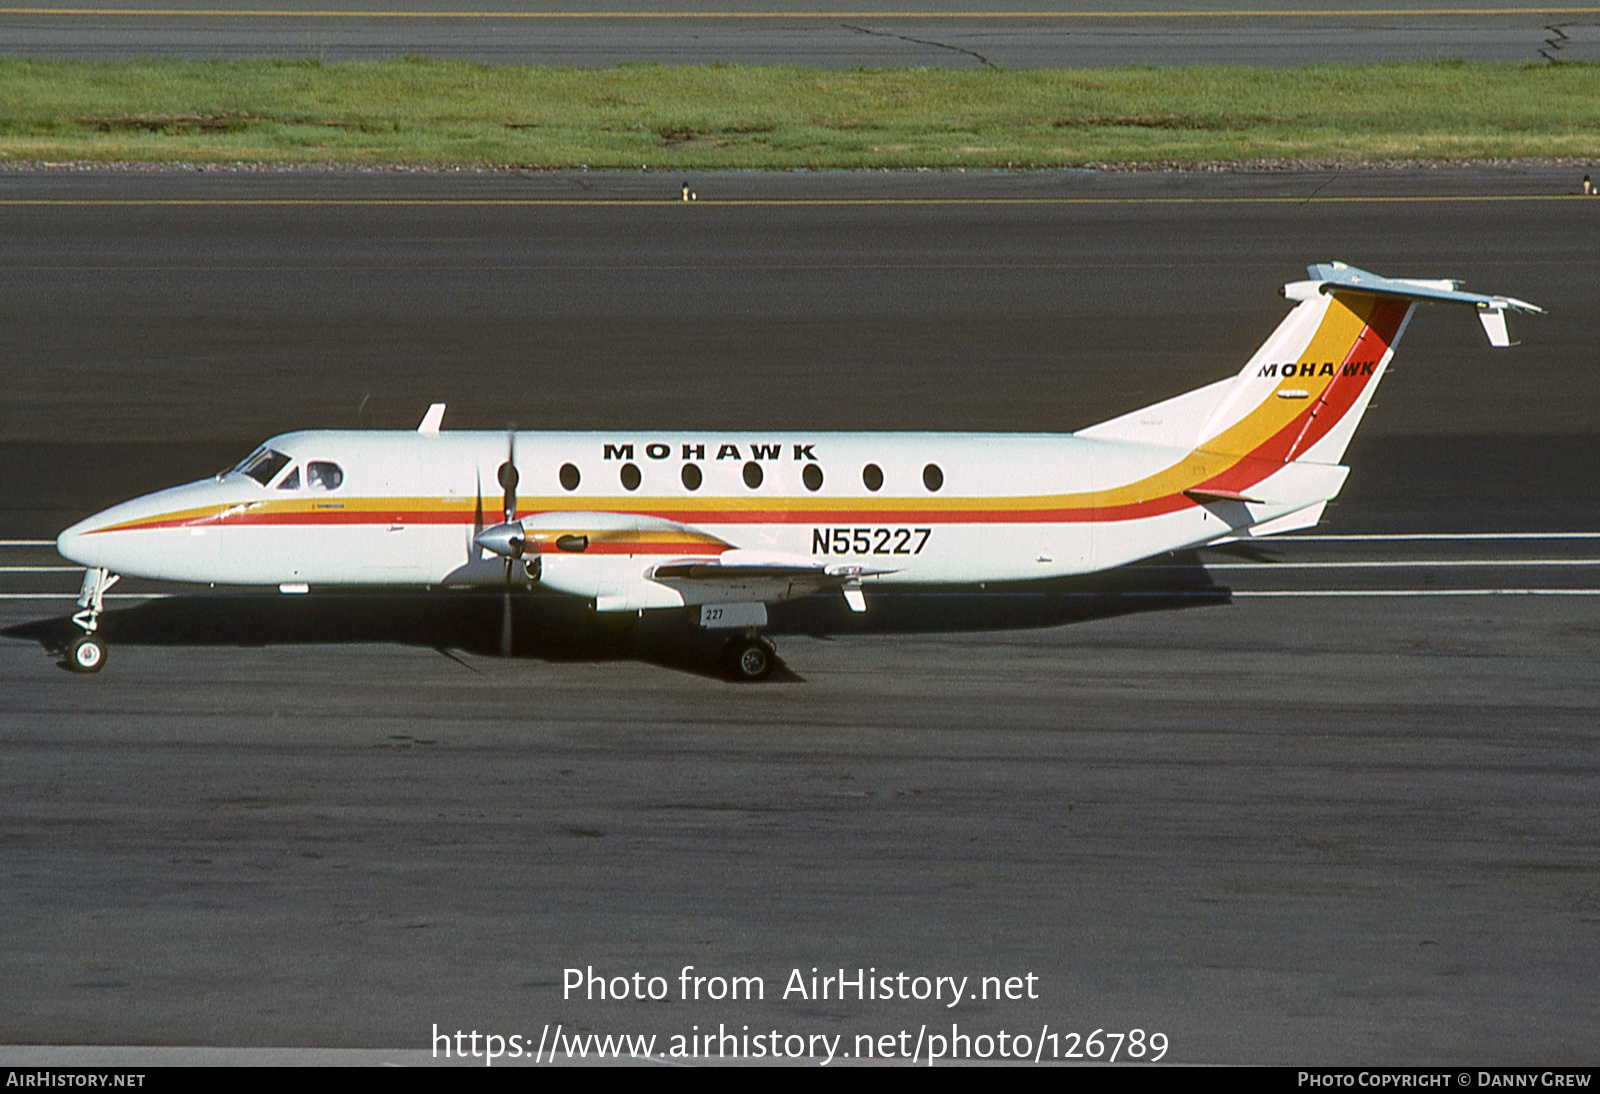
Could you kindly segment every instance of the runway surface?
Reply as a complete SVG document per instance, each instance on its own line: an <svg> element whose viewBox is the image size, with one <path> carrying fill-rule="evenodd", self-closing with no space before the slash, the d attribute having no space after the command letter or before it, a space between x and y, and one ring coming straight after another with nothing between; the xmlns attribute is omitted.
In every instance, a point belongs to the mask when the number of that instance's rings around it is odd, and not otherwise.
<svg viewBox="0 0 1600 1094"><path fill-rule="evenodd" d="M1515 349L1491 353L1468 314L1421 311L1350 453L1350 484L1315 536L1173 557L1087 582L875 596L870 632L824 638L827 607L803 605L779 622L784 679L754 688L722 684L668 626L596 629L556 597L519 597L517 658L495 658L493 597L210 593L125 583L104 673L71 677L27 640L0 643L2 1043L427 1048L432 1025L538 1037L544 1025L615 1034L734 1027L828 1036L928 1031L1162 1030L1179 1061L1577 1063L1592 1057L1600 913L1594 818L1600 751L1600 499L1591 264L1600 205L1577 198L1571 170L1251 175L753 174L691 178L702 201L675 202L679 176L24 172L0 175L0 535L0 623L26 629L66 613L77 577L37 541L109 501L216 470L274 431L309 425L412 426L429 400L450 402L446 428L600 425L1055 429L1077 428L1235 371L1284 312L1277 285L1332 257L1394 275L1449 276L1546 305ZM792 968L967 976L1036 974L1038 999L960 1004L780 999ZM562 1001L563 969L590 966L608 975L762 975L767 995L753 1004Z"/></svg>
<svg viewBox="0 0 1600 1094"><path fill-rule="evenodd" d="M342 4L134 4L102 8L49 0L41 5L0 7L0 54L63 58L112 59L156 55L195 59L279 56L337 61L416 55L462 58L489 63L602 67L633 62L672 64L797 64L836 68L885 67L1018 68L1212 64L1286 66L1334 62L1369 63L1447 58L1524 62L1600 60L1600 8L1518 3L1345 3L1321 10L1285 0L1252 5L1091 3L1055 12L1022 2L987 5L866 3L835 10L784 2L688 10L639 4L566 4L549 7L422 0Z"/></svg>

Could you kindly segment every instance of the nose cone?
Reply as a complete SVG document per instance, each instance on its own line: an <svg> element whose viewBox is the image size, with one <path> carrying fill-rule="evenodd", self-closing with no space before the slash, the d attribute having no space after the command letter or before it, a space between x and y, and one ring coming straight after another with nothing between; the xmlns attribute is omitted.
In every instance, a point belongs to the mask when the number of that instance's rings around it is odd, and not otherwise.
<svg viewBox="0 0 1600 1094"><path fill-rule="evenodd" d="M108 563L107 551L113 537L93 534L100 530L111 527L121 522L120 511L127 507L123 504L101 512L80 521L61 532L56 541L58 553L67 560L88 567L114 568Z"/></svg>
<svg viewBox="0 0 1600 1094"><path fill-rule="evenodd" d="M126 576L162 578L176 554L193 551L185 525L198 518L202 520L229 500L226 487L210 479L128 500L95 514L67 528L57 538L57 551L67 560L91 568L103 568ZM203 541L214 546L214 539Z"/></svg>
<svg viewBox="0 0 1600 1094"><path fill-rule="evenodd" d="M59 555L68 561L77 562L76 552L81 541L81 536L84 530L85 521L80 521L61 532L56 539L56 547Z"/></svg>
<svg viewBox="0 0 1600 1094"><path fill-rule="evenodd" d="M518 558L522 556L525 544L525 534L523 526L520 522L499 524L485 529L474 538L474 543L482 549L507 558Z"/></svg>

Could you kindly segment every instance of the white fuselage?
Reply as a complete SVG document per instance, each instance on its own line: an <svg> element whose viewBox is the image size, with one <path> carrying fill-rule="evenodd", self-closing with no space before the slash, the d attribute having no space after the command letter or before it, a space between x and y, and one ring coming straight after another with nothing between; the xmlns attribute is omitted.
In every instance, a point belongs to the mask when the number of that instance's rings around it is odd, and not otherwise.
<svg viewBox="0 0 1600 1094"><path fill-rule="evenodd" d="M668 559L714 557L731 550L862 563L881 572L867 581L934 584L1018 580L1085 573L1213 540L1312 505L1336 491L1345 469L1279 463L1259 474L1253 503L1201 504L1173 487L1172 469L1185 464L1183 486L1196 479L1195 453L1181 448L1061 435L906 433L526 433L516 435L517 513L557 528L571 512L574 534L586 530L594 514L634 514L673 522L699 535L640 535L570 554L547 541L540 552L545 585L589 598L642 581L649 568ZM430 585L499 583L503 561L473 546L474 533L504 518L497 470L507 460L507 436L489 432L306 431L278 436L263 446L288 458L264 483L237 471L127 501L75 525L59 537L61 554L79 563L132 576L178 581L255 585ZM332 489L310 485L311 464L336 466L340 483Z"/></svg>

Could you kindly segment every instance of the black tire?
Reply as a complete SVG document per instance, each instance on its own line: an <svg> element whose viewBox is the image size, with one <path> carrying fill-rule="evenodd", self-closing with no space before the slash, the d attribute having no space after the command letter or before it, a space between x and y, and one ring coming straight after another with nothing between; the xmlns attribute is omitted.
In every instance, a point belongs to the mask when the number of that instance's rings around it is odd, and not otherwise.
<svg viewBox="0 0 1600 1094"><path fill-rule="evenodd" d="M736 682L758 682L770 676L776 664L776 651L771 644L760 638L741 637L731 640L724 649L723 658L724 669L729 678Z"/></svg>
<svg viewBox="0 0 1600 1094"><path fill-rule="evenodd" d="M104 665L106 658L106 646L96 635L86 634L70 643L65 650L65 663L72 671L83 674L98 672Z"/></svg>

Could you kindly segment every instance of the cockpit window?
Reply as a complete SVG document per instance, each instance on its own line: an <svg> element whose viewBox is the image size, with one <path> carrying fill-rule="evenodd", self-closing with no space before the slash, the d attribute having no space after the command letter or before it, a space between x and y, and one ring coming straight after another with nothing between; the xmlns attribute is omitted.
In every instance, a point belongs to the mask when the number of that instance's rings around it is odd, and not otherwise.
<svg viewBox="0 0 1600 1094"><path fill-rule="evenodd" d="M311 461L306 466L306 484L309 489L331 491L336 489L343 483L343 470L335 463L324 461Z"/></svg>
<svg viewBox="0 0 1600 1094"><path fill-rule="evenodd" d="M287 474L278 484L277 489L282 490L296 490L300 489L300 471L297 466Z"/></svg>
<svg viewBox="0 0 1600 1094"><path fill-rule="evenodd" d="M289 457L272 449L264 448L253 454L234 469L258 481L262 486L266 486L281 470L291 462Z"/></svg>
<svg viewBox="0 0 1600 1094"><path fill-rule="evenodd" d="M242 460L223 473L241 473L255 460L268 450L263 446L254 450Z"/></svg>

